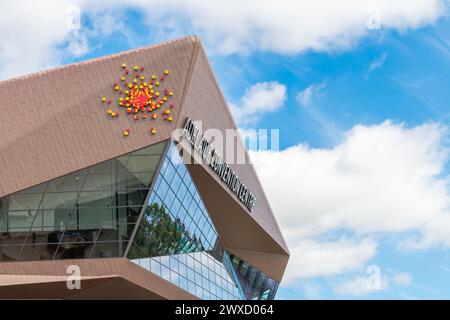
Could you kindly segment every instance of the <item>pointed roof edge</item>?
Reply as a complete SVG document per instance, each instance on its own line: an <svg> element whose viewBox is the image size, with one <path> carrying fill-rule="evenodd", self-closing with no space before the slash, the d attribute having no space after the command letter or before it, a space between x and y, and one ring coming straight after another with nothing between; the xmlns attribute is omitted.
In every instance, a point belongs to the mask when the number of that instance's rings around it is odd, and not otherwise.
<svg viewBox="0 0 450 320"><path fill-rule="evenodd" d="M52 67L47 69L16 76L15 77L2 80L0 80L0 85L10 82L38 77L42 75L83 65L88 65L96 63L118 57L125 56L142 51L146 50L165 46L169 45L173 43L185 41L190 40L194 42L196 48L200 40L197 35L189 35L169 40L159 43L124 51L119 52L86 60L67 64L63 64L59 66Z"/></svg>
<svg viewBox="0 0 450 320"><path fill-rule="evenodd" d="M125 57L135 53L171 45L178 42L186 42L191 41L194 45L194 49L191 54L188 72L187 72L182 91L180 103L179 102L180 108L177 108L177 117L178 117L184 100L195 63L194 56L198 50L200 40L197 35L188 35L163 42L125 51L115 53L83 61L63 65L27 74L4 80L0 80L0 86L16 81L23 80L30 80L48 74L65 70L76 67L94 64L114 58L121 57ZM55 176L44 180L2 195L0 197L7 196L11 194L37 186L37 185L51 181L60 176ZM79 167L73 170L65 172L62 176L70 174L90 167L96 164L90 164L90 165ZM126 152L114 157L102 160L101 162L108 161L117 157L148 147L149 146L143 146L134 150ZM156 142L156 144L167 139L164 139ZM176 128L176 123L174 123L172 127Z"/></svg>
<svg viewBox="0 0 450 320"><path fill-rule="evenodd" d="M176 127L182 126L182 120L179 115L184 106L185 99L186 93L189 89L192 76L193 72L195 68L195 63L199 57L200 51L203 51L206 57L207 57L206 52L198 35L191 35L195 40L195 46L193 55L186 82L177 116L177 122ZM279 245L286 253L290 257L290 252L288 248L287 244L277 220L276 220L271 206L268 200L264 189L259 178L255 169L252 163L250 163L249 169L256 178L263 191L263 195L268 205L276 228L281 237L283 243ZM236 129L240 127L238 127L233 115L228 104L210 63L208 57L206 60L207 66L211 74L214 85L217 89L220 94L220 98L225 106L225 112L227 112L231 119L233 125ZM273 238L263 225L260 224L257 220L253 219L271 238ZM249 159L251 160L246 148L245 151ZM243 144L242 138L239 133L239 138ZM242 207L244 206L239 203ZM274 239L275 243L277 241Z"/></svg>
<svg viewBox="0 0 450 320"><path fill-rule="evenodd" d="M186 39L189 38L193 40L194 44L194 46L190 61L188 70L184 84L182 93L179 105L180 106L177 110L176 118L174 119L177 119L175 126L175 128L179 127L180 123L180 115L185 102L186 97L190 84L195 67L196 62L198 58L199 52L201 48L201 43L200 39L198 35L192 35L184 38L182 39Z"/></svg>

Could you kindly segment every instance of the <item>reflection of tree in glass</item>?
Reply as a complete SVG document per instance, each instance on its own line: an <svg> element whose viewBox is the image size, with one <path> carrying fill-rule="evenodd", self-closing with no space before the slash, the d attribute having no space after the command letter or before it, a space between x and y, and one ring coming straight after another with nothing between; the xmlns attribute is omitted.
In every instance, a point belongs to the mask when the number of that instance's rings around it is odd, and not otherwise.
<svg viewBox="0 0 450 320"><path fill-rule="evenodd" d="M173 220L163 205L159 206L157 202L147 206L134 239L135 246L130 247L129 258L132 259L166 255L191 252L204 250L202 243L195 235L191 236L188 230L186 230L185 226L179 218Z"/></svg>

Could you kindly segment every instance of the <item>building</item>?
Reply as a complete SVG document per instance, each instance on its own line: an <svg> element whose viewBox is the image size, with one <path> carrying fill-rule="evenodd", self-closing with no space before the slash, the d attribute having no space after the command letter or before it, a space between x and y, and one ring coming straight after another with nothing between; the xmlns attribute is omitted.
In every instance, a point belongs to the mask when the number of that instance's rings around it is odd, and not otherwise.
<svg viewBox="0 0 450 320"><path fill-rule="evenodd" d="M0 146L0 298L52 298L75 299L95 298L164 299L273 299L289 258L288 249L252 165L220 162L226 155L213 152L207 140L199 138L206 129L215 129L223 133L236 127L198 38L191 36L158 45L126 52L0 82L1 137ZM210 157L196 165L185 160L208 152ZM241 151L248 157L241 140L237 137L234 151ZM172 134L178 127L184 136L177 140ZM196 121L201 121L202 131L197 130ZM197 142L201 140L201 148L192 148Z"/></svg>

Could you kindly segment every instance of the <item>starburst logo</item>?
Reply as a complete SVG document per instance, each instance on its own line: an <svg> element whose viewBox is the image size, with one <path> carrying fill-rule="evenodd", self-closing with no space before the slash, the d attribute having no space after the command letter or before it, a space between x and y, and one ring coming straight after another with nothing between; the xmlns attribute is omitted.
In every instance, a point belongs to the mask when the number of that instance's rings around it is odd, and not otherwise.
<svg viewBox="0 0 450 320"><path fill-rule="evenodd" d="M160 76L153 74L147 79L144 75L145 68L143 66L133 65L131 72L127 67L125 62L120 67L123 73L118 82L114 82L112 86L116 93L114 99L117 103L118 109L114 110L109 107L107 111L108 116L115 118L122 113L126 115L132 116L134 120L144 120L148 119L157 120L159 112L164 121L174 121L170 111L175 107L169 101L173 96L173 92L168 88L163 86L164 80L169 74L169 70L165 69ZM102 97L102 104L109 106L112 104L113 99L109 99ZM122 134L126 137L130 135L130 129L124 129ZM152 127L148 130L152 134L156 134L156 129Z"/></svg>

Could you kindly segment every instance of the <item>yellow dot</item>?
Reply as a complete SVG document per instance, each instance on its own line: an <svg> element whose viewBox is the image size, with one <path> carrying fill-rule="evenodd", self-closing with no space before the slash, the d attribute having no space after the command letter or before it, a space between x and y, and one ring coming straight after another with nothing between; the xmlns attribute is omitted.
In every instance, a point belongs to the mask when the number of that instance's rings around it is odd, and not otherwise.
<svg viewBox="0 0 450 320"><path fill-rule="evenodd" d="M124 63L122 63L121 67L124 68L126 68L126 64Z"/></svg>
<svg viewBox="0 0 450 320"><path fill-rule="evenodd" d="M157 78L156 77L155 75L151 75L153 76L151 77L153 80Z"/></svg>
<svg viewBox="0 0 450 320"><path fill-rule="evenodd" d="M143 85L139 85L141 86L138 88L143 89L144 88Z"/></svg>
<svg viewBox="0 0 450 320"><path fill-rule="evenodd" d="M166 68L166 70L164 70L164 74L167 75L169 74L169 72Z"/></svg>
<svg viewBox="0 0 450 320"><path fill-rule="evenodd" d="M137 79L134 79L133 82L136 83L137 83Z"/></svg>
<svg viewBox="0 0 450 320"><path fill-rule="evenodd" d="M126 89L125 94L127 94L128 96L129 92L128 89L127 91Z"/></svg>
<svg viewBox="0 0 450 320"><path fill-rule="evenodd" d="M116 115L115 111L114 113L113 111L111 114L112 117L115 117Z"/></svg>
<svg viewBox="0 0 450 320"><path fill-rule="evenodd" d="M173 96L173 92L169 92L169 96Z"/></svg>
<svg viewBox="0 0 450 320"><path fill-rule="evenodd" d="M143 76L141 76L140 79L143 80L146 78Z"/></svg>
<svg viewBox="0 0 450 320"><path fill-rule="evenodd" d="M173 119L171 116L167 119L170 121L174 120Z"/></svg>
<svg viewBox="0 0 450 320"><path fill-rule="evenodd" d="M102 99L102 102L106 102L106 97L102 97L101 101Z"/></svg>
<svg viewBox="0 0 450 320"><path fill-rule="evenodd" d="M124 136L128 136L129 134L129 132L128 131L124 131L123 134Z"/></svg>
<svg viewBox="0 0 450 320"><path fill-rule="evenodd" d="M126 78L123 76L121 78L122 81L125 81Z"/></svg>
<svg viewBox="0 0 450 320"><path fill-rule="evenodd" d="M131 83L127 85L129 86L127 87L132 88L132 84Z"/></svg>
<svg viewBox="0 0 450 320"><path fill-rule="evenodd" d="M119 86L115 86L114 88L117 92L119 90Z"/></svg>
<svg viewBox="0 0 450 320"><path fill-rule="evenodd" d="M123 104L122 100L121 102L120 100L119 105L122 106Z"/></svg>
<svg viewBox="0 0 450 320"><path fill-rule="evenodd" d="M159 86L159 82L157 80L155 83L156 86Z"/></svg>
<svg viewBox="0 0 450 320"><path fill-rule="evenodd" d="M159 96L160 93L158 91L154 93L156 94L154 95Z"/></svg>
<svg viewBox="0 0 450 320"><path fill-rule="evenodd" d="M108 114L112 114L112 110L110 109L106 112L108 112Z"/></svg>
<svg viewBox="0 0 450 320"><path fill-rule="evenodd" d="M135 72L136 71L140 68L136 65L134 67Z"/></svg>
<svg viewBox="0 0 450 320"><path fill-rule="evenodd" d="M163 97L163 101L167 101L167 97Z"/></svg>
<svg viewBox="0 0 450 320"><path fill-rule="evenodd" d="M147 82L144 82L143 85L145 88L147 86Z"/></svg>

